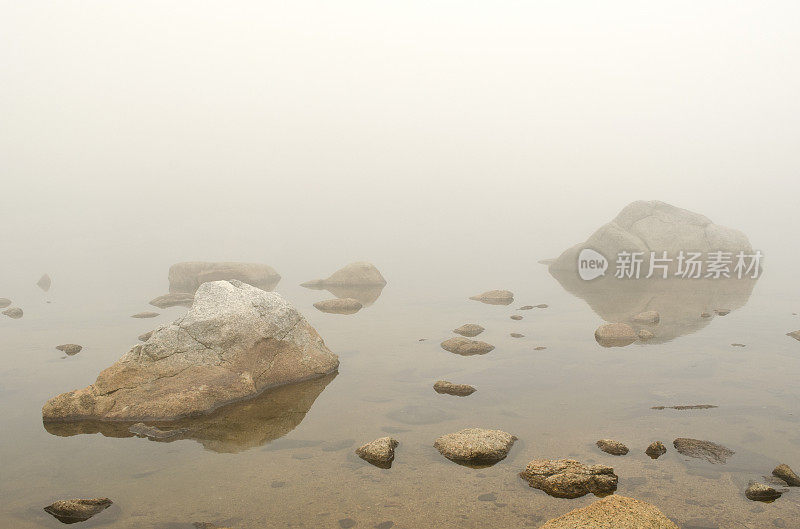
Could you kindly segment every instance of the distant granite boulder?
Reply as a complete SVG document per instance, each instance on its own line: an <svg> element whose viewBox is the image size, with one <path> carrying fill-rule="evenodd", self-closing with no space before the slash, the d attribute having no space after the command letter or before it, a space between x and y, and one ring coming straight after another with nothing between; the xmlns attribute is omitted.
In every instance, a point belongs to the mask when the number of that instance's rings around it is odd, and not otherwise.
<svg viewBox="0 0 800 529"><path fill-rule="evenodd" d="M176 263L169 268L168 276L170 293L188 293L192 294L205 282L224 280L237 280L266 291L272 291L281 279L280 275L271 267L265 264L255 263L227 262L206 262L199 261Z"/></svg>
<svg viewBox="0 0 800 529"><path fill-rule="evenodd" d="M366 262L355 262L349 264L333 273L326 279L319 279L306 282L300 285L309 288L325 288L329 286L355 286L386 285L386 280L379 271L372 263Z"/></svg>
<svg viewBox="0 0 800 529"><path fill-rule="evenodd" d="M49 275L45 273L40 278L37 282L36 285L44 291L47 292L50 288L52 283L51 279Z"/></svg>

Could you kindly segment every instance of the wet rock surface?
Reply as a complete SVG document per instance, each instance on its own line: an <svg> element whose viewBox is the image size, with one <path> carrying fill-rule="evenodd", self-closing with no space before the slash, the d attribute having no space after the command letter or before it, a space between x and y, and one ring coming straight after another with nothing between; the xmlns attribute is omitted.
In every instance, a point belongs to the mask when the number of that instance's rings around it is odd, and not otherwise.
<svg viewBox="0 0 800 529"><path fill-rule="evenodd" d="M619 456L626 455L629 451L628 447L622 443L614 440L608 439L601 439L596 442L596 446L601 450L606 453Z"/></svg>
<svg viewBox="0 0 800 529"><path fill-rule="evenodd" d="M82 346L77 344L63 344L55 347L57 350L61 351L70 356L74 355L78 353L82 350Z"/></svg>
<svg viewBox="0 0 800 529"><path fill-rule="evenodd" d="M163 309L175 306L181 306L190 307L194 300L194 295L187 292L174 292L159 296L150 301L150 304L159 308Z"/></svg>
<svg viewBox="0 0 800 529"><path fill-rule="evenodd" d="M512 303L514 299L514 296L512 292L507 290L491 290L470 297L469 299L479 301L483 303L495 305L508 305Z"/></svg>
<svg viewBox="0 0 800 529"><path fill-rule="evenodd" d="M781 497L782 493L772 487L762 483L752 482L747 488L744 495L749 499L753 501L771 502Z"/></svg>
<svg viewBox="0 0 800 529"><path fill-rule="evenodd" d="M795 487L800 487L800 478L788 465L784 464L780 464L772 471L772 475L784 481L787 485Z"/></svg>
<svg viewBox="0 0 800 529"><path fill-rule="evenodd" d="M372 464L384 468L389 468L395 456L395 449L399 444L396 439L387 436L375 440L365 444L358 448L355 452L359 457Z"/></svg>
<svg viewBox="0 0 800 529"><path fill-rule="evenodd" d="M595 338L598 344L604 347L621 347L629 345L636 341L637 336L634 330L630 325L623 323L602 324L595 332Z"/></svg>
<svg viewBox="0 0 800 529"><path fill-rule="evenodd" d="M60 521L68 524L85 521L109 507L113 502L107 498L96 498L94 499L81 499L59 500L44 508L45 511Z"/></svg>
<svg viewBox="0 0 800 529"><path fill-rule="evenodd" d="M466 337L473 337L478 335L483 332L485 328L477 324L465 324L453 330L453 332Z"/></svg>
<svg viewBox="0 0 800 529"><path fill-rule="evenodd" d="M493 430L478 428L468 428L460 431L441 436L434 443L434 447L446 458L459 463L492 464L505 458L512 447L517 438L513 435L501 430Z"/></svg>
<svg viewBox="0 0 800 529"><path fill-rule="evenodd" d="M1 312L8 317L14 319L18 319L22 318L24 314L22 309L17 307L12 307Z"/></svg>
<svg viewBox="0 0 800 529"><path fill-rule="evenodd" d="M130 317L134 318L141 319L146 319L153 318L159 316L159 313L150 311L143 311L145 312L140 312L135 314Z"/></svg>
<svg viewBox="0 0 800 529"><path fill-rule="evenodd" d="M470 395L476 391L475 387L465 384L455 384L448 381L440 380L435 383L433 387L436 392L442 394L447 394L457 396L466 396Z"/></svg>
<svg viewBox="0 0 800 529"><path fill-rule="evenodd" d="M193 261L177 263L171 266L168 273L169 293L194 293L203 283L224 280L237 280L263 290L270 291L275 287L280 280L280 275L270 266L258 263Z"/></svg>
<svg viewBox="0 0 800 529"><path fill-rule="evenodd" d="M648 447L645 452L647 455L653 459L658 459L661 455L665 454L667 450L661 441L652 442Z"/></svg>
<svg viewBox="0 0 800 529"><path fill-rule="evenodd" d="M647 341L651 340L655 337L654 333L646 329L640 329L637 333L637 337L638 337L640 341Z"/></svg>
<svg viewBox="0 0 800 529"><path fill-rule="evenodd" d="M712 442L688 438L678 438L674 440L673 445L680 454L694 458L703 459L714 464L724 464L735 452L721 445Z"/></svg>
<svg viewBox="0 0 800 529"><path fill-rule="evenodd" d="M44 421L69 421L90 419L126 421L171 420L209 412L227 403L253 397L266 388L321 376L336 371L339 359L324 344L321 338L296 309L278 294L270 293L238 281L217 281L204 284L198 289L194 304L184 316L155 330L147 342L136 345L114 364L99 374L95 383L83 389L62 394L48 401L43 408Z"/></svg>
<svg viewBox="0 0 800 529"><path fill-rule="evenodd" d="M618 477L614 472L613 468L603 465L585 465L576 460L568 459L553 460L543 459L530 461L525 469L520 473L520 477L527 481L531 487L539 489L554 497L565 498L576 498L591 493L598 495L605 495L613 493L617 489Z"/></svg>
<svg viewBox="0 0 800 529"><path fill-rule="evenodd" d="M314 307L322 312L347 315L357 313L363 306L358 300L351 298L336 298L334 299L324 300L313 304Z"/></svg>
<svg viewBox="0 0 800 529"><path fill-rule="evenodd" d="M540 529L678 529L677 525L668 518L658 508L648 503L623 496L613 495L612 496L599 500L586 507L576 509L545 523Z"/></svg>
<svg viewBox="0 0 800 529"><path fill-rule="evenodd" d="M478 355L485 354L493 350L494 346L482 341L473 340L463 337L453 337L441 343L441 347L446 351L464 356Z"/></svg>

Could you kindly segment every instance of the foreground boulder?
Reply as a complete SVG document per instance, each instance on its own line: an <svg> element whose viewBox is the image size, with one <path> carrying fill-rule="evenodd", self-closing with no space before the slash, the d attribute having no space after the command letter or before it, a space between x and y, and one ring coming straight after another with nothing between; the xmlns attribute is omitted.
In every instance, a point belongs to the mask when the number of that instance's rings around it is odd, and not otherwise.
<svg viewBox="0 0 800 529"><path fill-rule="evenodd" d="M376 466L383 468L390 468L395 454L394 455L395 448L399 445L398 441L391 437L383 437L370 442L356 449L355 453L361 458Z"/></svg>
<svg viewBox="0 0 800 529"><path fill-rule="evenodd" d="M468 428L457 432L445 435L436 439L434 446L441 454L452 461L464 464L492 464L505 458L518 437L501 430L491 430L479 428Z"/></svg>
<svg viewBox="0 0 800 529"><path fill-rule="evenodd" d="M207 413L229 402L250 398L268 388L324 375L337 370L338 358L325 345L322 339L295 308L280 296L235 280L204 283L197 291L194 303L187 313L170 324L157 328L145 343L137 344L113 365L100 373L95 383L83 389L62 394L48 401L43 408L44 421L71 421L88 419L125 421L170 420Z"/></svg>
<svg viewBox="0 0 800 529"><path fill-rule="evenodd" d="M255 263L225 262L205 262L199 261L177 263L171 266L168 273L169 287L169 293L194 293L200 285L206 282L224 280L237 280L267 291L273 290L282 277L271 267L265 264Z"/></svg>
<svg viewBox="0 0 800 529"><path fill-rule="evenodd" d="M654 506L645 502L622 496L613 495L597 501L588 506L571 511L566 514L545 523L540 529L678 529L677 525L670 520L658 509Z"/></svg>
<svg viewBox="0 0 800 529"><path fill-rule="evenodd" d="M527 481L531 487L539 489L554 497L565 498L576 498L591 493L598 495L605 495L613 493L617 489L618 478L612 467L601 465L587 466L575 460L567 459L554 460L540 459L529 462L524 471L520 473L520 477Z"/></svg>
<svg viewBox="0 0 800 529"><path fill-rule="evenodd" d="M602 324L595 332L595 339L602 347L621 347L629 345L636 341L637 335L633 328L627 324L623 323Z"/></svg>
<svg viewBox="0 0 800 529"><path fill-rule="evenodd" d="M61 351L70 356L74 355L78 353L82 350L82 346L77 344L63 344L56 347L56 349Z"/></svg>
<svg viewBox="0 0 800 529"><path fill-rule="evenodd" d="M596 444L602 451L612 455L618 455L616 456L626 455L629 451L628 447L622 443L614 440L608 439L601 439L596 442Z"/></svg>
<svg viewBox="0 0 800 529"><path fill-rule="evenodd" d="M13 319L18 319L22 318L24 313L22 309L17 307L14 307L7 309L1 313Z"/></svg>
<svg viewBox="0 0 800 529"><path fill-rule="evenodd" d="M53 516L60 521L68 524L80 522L87 520L110 506L113 502L107 498L97 498L95 499L82 499L60 500L44 508L45 511Z"/></svg>
<svg viewBox="0 0 800 529"><path fill-rule="evenodd" d="M785 482L788 486L800 487L800 479L797 475L788 465L784 464L779 464L772 472L772 474Z"/></svg>
<svg viewBox="0 0 800 529"><path fill-rule="evenodd" d="M711 463L718 464L725 464L728 458L735 454L735 452L725 447L712 442L686 438L678 438L674 440L673 445L680 454L691 457L705 460Z"/></svg>
<svg viewBox="0 0 800 529"><path fill-rule="evenodd" d="M194 300L193 294L184 292L175 292L156 297L150 301L150 304L159 308L163 309L175 306L183 306L190 307Z"/></svg>
<svg viewBox="0 0 800 529"><path fill-rule="evenodd" d="M457 396L466 396L470 395L476 391L475 387L465 384L455 384L448 381L440 380L435 383L433 387L436 392L442 394L447 394Z"/></svg>
<svg viewBox="0 0 800 529"><path fill-rule="evenodd" d="M453 337L441 343L441 347L447 351L464 356L478 355L485 354L493 350L494 346L482 341L472 340L462 337Z"/></svg>
<svg viewBox="0 0 800 529"><path fill-rule="evenodd" d="M510 305L514 300L514 296L512 292L507 290L491 290L471 297L468 299L479 301L483 303L497 305Z"/></svg>
<svg viewBox="0 0 800 529"><path fill-rule="evenodd" d="M471 323L469 324L465 324L453 330L456 333L466 337L473 337L478 335L486 329L480 325Z"/></svg>
<svg viewBox="0 0 800 529"><path fill-rule="evenodd" d="M745 492L745 496L749 499L753 501L771 502L781 497L782 493L772 487L762 483L751 482Z"/></svg>
<svg viewBox="0 0 800 529"><path fill-rule="evenodd" d="M324 300L313 304L313 306L322 312L338 314L353 314L359 311L363 306L358 300L351 298L336 298L334 299Z"/></svg>

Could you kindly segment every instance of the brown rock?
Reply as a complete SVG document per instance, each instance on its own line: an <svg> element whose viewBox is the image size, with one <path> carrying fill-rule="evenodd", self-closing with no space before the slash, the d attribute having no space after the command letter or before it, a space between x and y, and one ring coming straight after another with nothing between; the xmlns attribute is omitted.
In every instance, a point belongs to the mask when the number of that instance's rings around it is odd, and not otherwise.
<svg viewBox="0 0 800 529"><path fill-rule="evenodd" d="M469 323L471 324L465 324L452 331L463 336L469 337L473 337L478 335L484 331L484 327L477 324Z"/></svg>
<svg viewBox="0 0 800 529"><path fill-rule="evenodd" d="M513 293L507 290L491 290L471 297L468 299L479 301L483 303L497 305L508 305L512 303L514 298Z"/></svg>
<svg viewBox="0 0 800 529"><path fill-rule="evenodd" d="M523 319L523 317L518 315L513 315L509 317L511 318L510 319L518 321Z"/></svg>
<svg viewBox="0 0 800 529"><path fill-rule="evenodd" d="M107 498L98 498L94 499L74 499L57 501L43 509L50 514L63 523L68 524L85 521L109 507L113 502Z"/></svg>
<svg viewBox="0 0 800 529"><path fill-rule="evenodd" d="M602 347L620 347L629 345L635 341L637 337L632 327L624 323L613 323L601 325L595 332L595 339Z"/></svg>
<svg viewBox="0 0 800 529"><path fill-rule="evenodd" d="M63 344L56 347L56 349L61 351L70 356L74 355L78 353L82 350L82 346L75 344Z"/></svg>
<svg viewBox="0 0 800 529"><path fill-rule="evenodd" d="M382 468L390 468L395 454L395 448L399 445L398 441L391 437L383 437L370 442L356 449L355 453L362 459Z"/></svg>
<svg viewBox="0 0 800 529"><path fill-rule="evenodd" d="M435 383L433 387L436 392L442 394L447 394L457 396L468 396L476 391L475 387L465 384L454 384L448 381L440 380Z"/></svg>
<svg viewBox="0 0 800 529"><path fill-rule="evenodd" d="M800 479L797 475L788 465L784 464L779 464L771 473L785 482L790 486L800 487Z"/></svg>
<svg viewBox="0 0 800 529"><path fill-rule="evenodd" d="M147 332L146 332L138 336L138 340L145 342L151 337L154 331L152 330Z"/></svg>
<svg viewBox="0 0 800 529"><path fill-rule="evenodd" d="M798 330L788 333L787 332L787 336L791 337L797 340L800 340L800 330Z"/></svg>
<svg viewBox="0 0 800 529"><path fill-rule="evenodd" d="M225 280L237 280L267 291L272 291L282 277L270 266L258 263L222 262L206 262L198 261L177 263L171 266L168 273L169 289L171 293L178 292L193 293L205 282Z"/></svg>
<svg viewBox="0 0 800 529"><path fill-rule="evenodd" d="M540 459L529 462L520 476L527 481L531 487L539 489L554 497L567 498L575 498L583 496L591 492L596 495L604 495L613 493L617 489L618 477L610 466L598 465L587 466L575 460L567 459L554 460Z"/></svg>
<svg viewBox="0 0 800 529"><path fill-rule="evenodd" d="M36 285L44 291L46 292L50 290L51 284L51 279L48 274L43 274L37 282Z"/></svg>
<svg viewBox="0 0 800 529"><path fill-rule="evenodd" d="M661 441L652 442L648 447L645 452L647 455L653 459L658 459L661 455L665 454L667 450Z"/></svg>
<svg viewBox="0 0 800 529"><path fill-rule="evenodd" d="M782 493L770 486L761 483L751 482L745 492L747 498L753 501L771 502L781 497Z"/></svg>
<svg viewBox="0 0 800 529"><path fill-rule="evenodd" d="M677 525L670 520L658 509L649 503L622 496L613 495L595 502L586 507L573 510L557 518L548 521L539 529L678 529Z"/></svg>
<svg viewBox="0 0 800 529"><path fill-rule="evenodd" d="M320 279L306 282L300 285L309 288L324 288L328 286L381 286L386 285L386 280L375 266L368 262L355 262L349 264L335 272L326 279Z"/></svg>
<svg viewBox="0 0 800 529"><path fill-rule="evenodd" d="M648 324L657 324L660 320L660 314L656 311L646 311L638 314L633 317L633 321L637 323Z"/></svg>
<svg viewBox="0 0 800 529"><path fill-rule="evenodd" d="M708 441L686 438L678 438L674 440L673 444L677 451L682 454L691 457L705 460L714 464L725 464L728 458L735 454L735 452L725 447Z"/></svg>
<svg viewBox="0 0 800 529"><path fill-rule="evenodd" d="M348 315L358 312L363 306L358 300L351 298L335 298L318 302L313 304L314 307L323 312Z"/></svg>
<svg viewBox="0 0 800 529"><path fill-rule="evenodd" d="M12 301L10 299L6 298L0 298L0 308L5 308L11 305Z"/></svg>
<svg viewBox="0 0 800 529"><path fill-rule="evenodd" d="M614 440L608 439L601 439L596 442L596 444L602 451L610 454L619 456L628 454L629 450L624 444Z"/></svg>
<svg viewBox="0 0 800 529"><path fill-rule="evenodd" d="M524 334L518 333L510 333L510 336L514 338L521 338L525 336Z"/></svg>
<svg viewBox="0 0 800 529"><path fill-rule="evenodd" d="M493 350L494 346L481 341L472 340L462 337L453 337L441 343L441 347L447 351L464 356L485 354Z"/></svg>
<svg viewBox="0 0 800 529"><path fill-rule="evenodd" d="M443 456L455 462L479 464L492 464L505 458L516 440L516 436L500 430L491 430L479 428L468 428L457 432L445 435L436 439L434 446Z"/></svg>

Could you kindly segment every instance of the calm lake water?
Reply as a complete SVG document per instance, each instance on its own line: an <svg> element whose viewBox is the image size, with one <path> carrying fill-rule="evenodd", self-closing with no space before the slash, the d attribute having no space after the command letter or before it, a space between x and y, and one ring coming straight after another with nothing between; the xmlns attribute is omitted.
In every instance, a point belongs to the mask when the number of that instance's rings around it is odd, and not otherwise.
<svg viewBox="0 0 800 529"><path fill-rule="evenodd" d="M81 527L188 528L198 521L241 527L340 527L340 523L369 528L390 520L397 527L533 527L597 498L557 499L531 488L516 475L531 458L569 458L611 465L620 477L618 493L653 503L685 528L799 527L800 492L792 489L772 505L748 501L743 494L749 480L763 480L779 462L800 468L800 343L784 335L800 327L796 294L787 290L792 270L787 262L767 262L762 278L745 286L700 283L690 288L643 283L631 293L611 298L567 281L564 286L536 261L550 256L522 248L512 263L480 275L424 273L403 259L374 262L389 281L375 302L353 315L322 314L311 305L331 294L297 286L305 280L326 276L336 268L303 263L296 268L275 266L283 277L275 290L293 302L340 357L339 375L282 389L225 411L194 438L161 443L128 436L124 430L42 426L41 405L54 394L85 386L136 342L136 336L180 315L185 308L167 308L155 319L132 319L130 315L151 308L146 301L167 291L167 261L161 260L120 278L51 272L54 286L45 294L34 285L39 273L3 292L26 311L22 320L2 319L0 390L3 424L0 434L2 527L58 528L61 524L41 509L59 498L108 496L115 504ZM508 458L489 468L469 469L444 459L432 446L437 436L471 426L503 429L519 437ZM605 349L595 342L593 330L617 310L623 313L640 308L662 309L662 324L653 343ZM487 355L463 357L441 350L440 342L454 335L450 330L471 321L487 328L478 338L497 347ZM717 441L737 452L724 466L681 457L671 446L677 436ZM400 442L392 469L374 468L352 453L359 444L390 434ZM513 290L516 300L508 306L485 305L467 298L492 287ZM465 399L435 393L431 387L438 378L473 385L479 390ZM617 438L632 449L626 457L603 454L593 443L600 438ZM653 405L712 404L720 407L706 410L652 410ZM669 452L653 461L643 451L654 440L662 440ZM54 346L71 341L85 348L75 356L65 357ZM730 314L700 321L698 314L718 308L733 308ZM521 305L548 304L547 308L519 311Z"/></svg>

